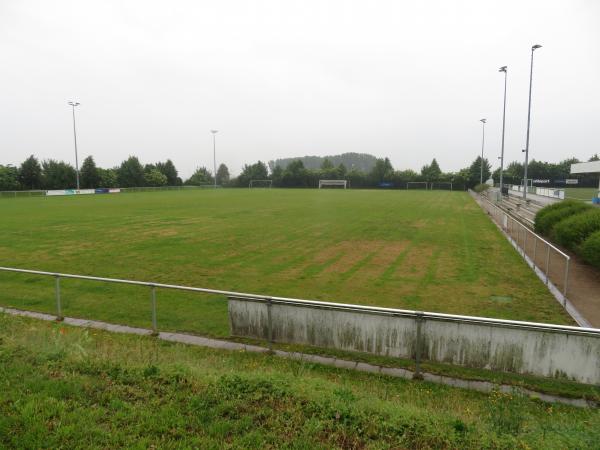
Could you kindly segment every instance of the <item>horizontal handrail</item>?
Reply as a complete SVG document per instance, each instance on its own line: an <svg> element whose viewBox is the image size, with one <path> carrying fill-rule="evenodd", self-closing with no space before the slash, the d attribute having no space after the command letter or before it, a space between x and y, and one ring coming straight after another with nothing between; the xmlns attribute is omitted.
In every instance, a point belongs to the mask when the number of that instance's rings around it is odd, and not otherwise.
<svg viewBox="0 0 600 450"><path fill-rule="evenodd" d="M579 334L591 334L600 338L600 329L561 325L490 318L419 311L360 305L281 297L214 289L132 280L109 278L25 269L6 267L0 267L0 271L29 274L61 278L85 280L143 286L153 288L170 289L222 295L228 297L252 301L291 304L301 306L362 312L392 316L402 316L419 317L425 319L484 324L517 328L542 330L550 332L563 332Z"/></svg>
<svg viewBox="0 0 600 450"><path fill-rule="evenodd" d="M566 259L570 260L571 258L570 256L548 241L535 232L524 226L523 227L526 231L535 236L535 237L543 242L558 253L565 257ZM512 214L491 202L490 200L482 196L480 196L481 199L488 203L493 207L512 217Z"/></svg>

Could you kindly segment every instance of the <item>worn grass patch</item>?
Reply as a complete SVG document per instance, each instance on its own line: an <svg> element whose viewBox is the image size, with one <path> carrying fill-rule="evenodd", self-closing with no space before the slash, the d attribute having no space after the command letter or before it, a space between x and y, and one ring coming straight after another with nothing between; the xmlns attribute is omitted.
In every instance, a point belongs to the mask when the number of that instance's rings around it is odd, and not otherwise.
<svg viewBox="0 0 600 450"><path fill-rule="evenodd" d="M169 283L310 299L563 324L573 323L555 300L467 193L442 191L278 190L225 189L213 191L178 191L99 196L9 199L1 200L0 265L61 272ZM67 280L62 282L63 314L149 327L149 289ZM224 337L229 335L224 297L158 290L158 322L160 328ZM0 272L0 305L54 313L54 279ZM512 297L514 302L506 303L490 300L492 296Z"/></svg>
<svg viewBox="0 0 600 450"><path fill-rule="evenodd" d="M404 448L437 449L594 448L600 440L600 412L594 410L547 404L514 394L484 394L422 382L407 381L374 374L360 373L257 354L213 350L168 343L154 339L81 329L0 314L0 447L15 448L311 448Z"/></svg>

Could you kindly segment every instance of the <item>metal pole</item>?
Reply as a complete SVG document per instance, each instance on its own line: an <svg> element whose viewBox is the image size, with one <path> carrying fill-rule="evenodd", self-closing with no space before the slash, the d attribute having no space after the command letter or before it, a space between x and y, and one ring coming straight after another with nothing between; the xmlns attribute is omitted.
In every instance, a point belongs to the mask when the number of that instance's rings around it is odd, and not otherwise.
<svg viewBox="0 0 600 450"><path fill-rule="evenodd" d="M416 322L416 330L415 353L415 371L412 379L423 379L421 372L420 366L421 360L421 348L422 334L422 330L423 312L416 312L415 320Z"/></svg>
<svg viewBox="0 0 600 450"><path fill-rule="evenodd" d="M267 308L268 330L268 345L269 351L272 351L273 347L273 342L272 321L272 310L271 312L272 304L272 299L268 298Z"/></svg>
<svg viewBox="0 0 600 450"><path fill-rule="evenodd" d="M152 320L152 335L157 337L158 333L157 324L156 303L156 288L155 286L151 286L151 298Z"/></svg>
<svg viewBox="0 0 600 450"><path fill-rule="evenodd" d="M563 293L564 301L564 306L566 307L567 296L568 284L568 277L569 271L570 259L566 259L565 273L564 284L564 289Z"/></svg>
<svg viewBox="0 0 600 450"><path fill-rule="evenodd" d="M76 103L71 102L72 109L73 123L74 140L75 152L76 174L76 187L78 191L80 188L79 172L78 163L78 152L77 145L76 130L75 111L74 113L75 106L79 106L79 103L75 102Z"/></svg>
<svg viewBox="0 0 600 450"><path fill-rule="evenodd" d="M506 109L507 87L507 67L505 66L499 70L505 73L504 88L503 114L502 125L501 155L500 160L501 160L500 169L500 183L501 195L502 197L503 179L503 169L504 157L505 135L505 123Z"/></svg>
<svg viewBox="0 0 600 450"><path fill-rule="evenodd" d="M217 186L217 178L216 157L216 134L219 130L210 130L213 135L213 164L214 174L213 172L214 178L214 188L218 187Z"/></svg>
<svg viewBox="0 0 600 450"><path fill-rule="evenodd" d="M546 263L546 284L548 284L549 269L550 253L550 246L551 245L547 244L547 248Z"/></svg>
<svg viewBox="0 0 600 450"><path fill-rule="evenodd" d="M55 278L55 288L56 298L57 316L56 320L58 321L62 321L65 319L64 318L62 314L61 302L60 283L60 276L56 275Z"/></svg>
<svg viewBox="0 0 600 450"><path fill-rule="evenodd" d="M480 184L483 184L483 169L484 159L483 161L484 156L484 152L485 134L485 127L486 119L481 119L482 125L482 149L481 153L480 170Z"/></svg>
<svg viewBox="0 0 600 450"><path fill-rule="evenodd" d="M527 197L528 159L529 151L530 133L531 111L532 85L533 61L533 56L535 49L540 48L540 45L534 45L531 49L530 77L528 108L527 130L526 139L525 157L524 172L524 184L523 199L525 200Z"/></svg>

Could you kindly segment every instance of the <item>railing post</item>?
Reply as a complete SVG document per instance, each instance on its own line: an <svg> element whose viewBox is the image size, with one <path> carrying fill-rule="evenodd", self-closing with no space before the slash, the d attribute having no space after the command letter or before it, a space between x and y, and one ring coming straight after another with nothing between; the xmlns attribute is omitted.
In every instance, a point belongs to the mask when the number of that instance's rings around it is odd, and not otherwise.
<svg viewBox="0 0 600 450"><path fill-rule="evenodd" d="M158 336L157 322L156 305L156 288L154 285L150 285L151 291L150 290L151 301L152 323L152 336Z"/></svg>
<svg viewBox="0 0 600 450"><path fill-rule="evenodd" d="M415 371L413 375L413 379L423 379L423 375L421 374L421 370L420 366L421 362L422 333L423 312L416 312L415 318L416 326L415 354Z"/></svg>
<svg viewBox="0 0 600 450"><path fill-rule="evenodd" d="M570 263L570 258L566 258L565 273L564 284L563 299L564 307L566 307L567 298L568 282L569 267Z"/></svg>
<svg viewBox="0 0 600 450"><path fill-rule="evenodd" d="M268 324L267 322L268 330L268 345L269 351L272 351L273 347L273 339L272 318L272 298L268 296L267 301L268 299L267 308L267 318Z"/></svg>
<svg viewBox="0 0 600 450"><path fill-rule="evenodd" d="M62 314L61 299L60 284L60 277L59 275L55 275L55 288L56 300L57 316L56 320L59 321L63 321L64 319L63 315Z"/></svg>
<svg viewBox="0 0 600 450"><path fill-rule="evenodd" d="M550 253L550 245L551 244L547 243L546 266L546 284L548 284L549 271Z"/></svg>

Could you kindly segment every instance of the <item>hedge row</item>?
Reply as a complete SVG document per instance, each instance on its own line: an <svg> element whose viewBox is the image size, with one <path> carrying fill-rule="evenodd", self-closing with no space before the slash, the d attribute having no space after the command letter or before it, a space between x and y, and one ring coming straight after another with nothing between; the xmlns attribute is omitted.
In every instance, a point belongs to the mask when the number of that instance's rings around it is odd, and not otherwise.
<svg viewBox="0 0 600 450"><path fill-rule="evenodd" d="M600 268L600 209L576 200L567 200L546 207L540 210L536 216L535 223L535 231L550 237L554 241L580 255L585 261L594 266Z"/></svg>
<svg viewBox="0 0 600 450"><path fill-rule="evenodd" d="M584 260L595 267L600 268L600 230L590 235L580 246L580 254Z"/></svg>
<svg viewBox="0 0 600 450"><path fill-rule="evenodd" d="M535 219L535 231L549 237L555 225L566 218L584 211L591 210L593 206L577 200L565 200L545 207L538 212Z"/></svg>

